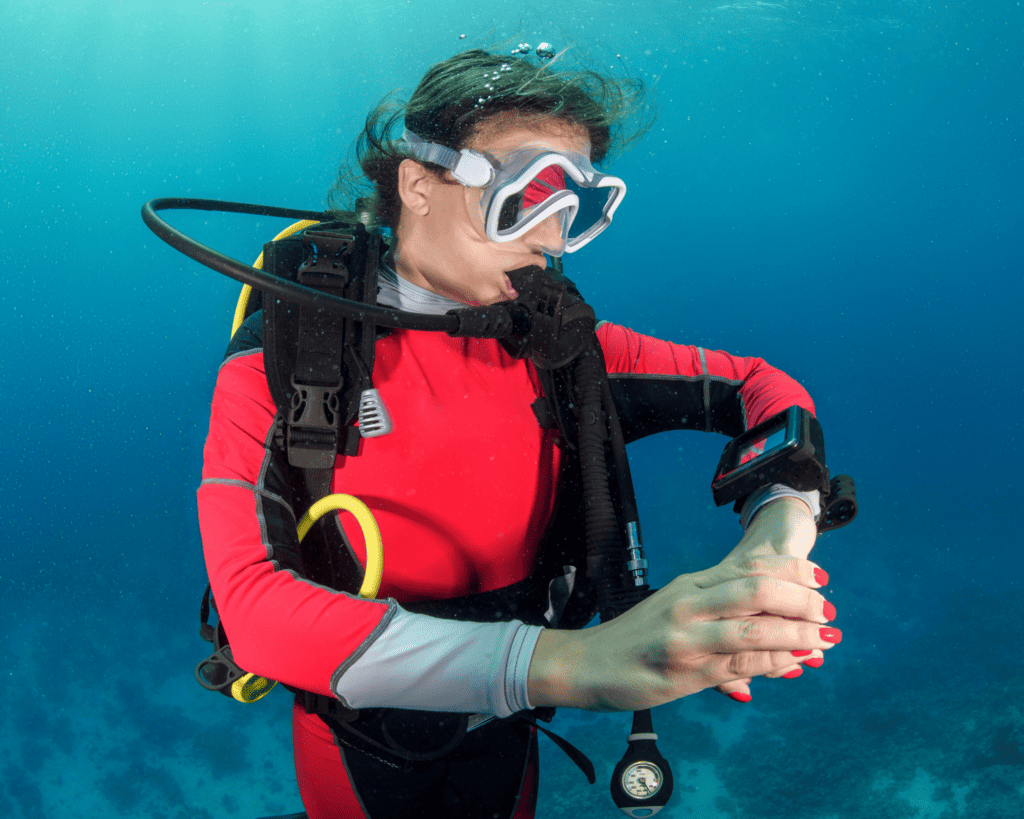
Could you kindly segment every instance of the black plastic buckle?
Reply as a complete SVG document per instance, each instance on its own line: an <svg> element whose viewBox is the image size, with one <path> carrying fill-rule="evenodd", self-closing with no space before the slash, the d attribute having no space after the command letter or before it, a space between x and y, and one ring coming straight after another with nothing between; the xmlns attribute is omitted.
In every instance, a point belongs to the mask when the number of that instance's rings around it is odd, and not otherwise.
<svg viewBox="0 0 1024 819"><path fill-rule="evenodd" d="M340 395L343 381L333 386L310 385L297 382L293 374L292 382L293 390L287 428L286 446L290 465L304 469L329 469L333 467L338 449L338 433L340 418Z"/></svg>
<svg viewBox="0 0 1024 819"><path fill-rule="evenodd" d="M332 230L319 230L311 228L301 233L304 250L304 260L297 272L297 283L326 292L341 295L341 290L350 281L350 270L358 241L365 238L365 228L360 236L350 233L344 233Z"/></svg>

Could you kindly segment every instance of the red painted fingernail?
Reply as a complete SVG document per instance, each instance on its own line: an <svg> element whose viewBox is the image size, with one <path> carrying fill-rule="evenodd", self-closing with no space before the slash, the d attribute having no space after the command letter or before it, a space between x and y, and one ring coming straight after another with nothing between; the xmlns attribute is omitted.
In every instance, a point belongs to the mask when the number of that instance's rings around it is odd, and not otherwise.
<svg viewBox="0 0 1024 819"><path fill-rule="evenodd" d="M829 643L837 644L842 640L842 635L840 630L832 628L821 628L819 633L821 639Z"/></svg>
<svg viewBox="0 0 1024 819"><path fill-rule="evenodd" d="M819 668L824 662L823 658L812 658L803 662L804 666L809 666L815 668Z"/></svg>
<svg viewBox="0 0 1024 819"><path fill-rule="evenodd" d="M803 673L802 669L797 668L781 676L784 678L790 679L798 677Z"/></svg>
<svg viewBox="0 0 1024 819"><path fill-rule="evenodd" d="M749 694L738 692L732 692L727 695L734 700L741 703L746 703L752 701L752 696Z"/></svg>
<svg viewBox="0 0 1024 819"><path fill-rule="evenodd" d="M802 657L810 655L813 653L811 650L795 650L790 653L796 657Z"/></svg>
<svg viewBox="0 0 1024 819"><path fill-rule="evenodd" d="M823 613L827 621L832 622L836 617L836 610L833 604L827 600L824 600Z"/></svg>
<svg viewBox="0 0 1024 819"><path fill-rule="evenodd" d="M826 586L829 581L829 577L826 571L818 567L814 567L814 577L816 582L821 586Z"/></svg>

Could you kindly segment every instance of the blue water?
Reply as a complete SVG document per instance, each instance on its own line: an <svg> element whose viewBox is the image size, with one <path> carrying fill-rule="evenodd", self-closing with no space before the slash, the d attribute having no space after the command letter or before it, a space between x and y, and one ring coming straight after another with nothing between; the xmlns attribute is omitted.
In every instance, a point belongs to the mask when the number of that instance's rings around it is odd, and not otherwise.
<svg viewBox="0 0 1024 819"><path fill-rule="evenodd" d="M305 4L128 2L33 3L8 0L0 54L0 316L0 365L6 409L0 494L7 523L0 580L4 661L0 673L0 815L20 819L67 817L250 817L300 810L291 769L287 695L246 707L200 690L190 675L207 647L197 636L197 600L205 582L194 502L215 369L225 348L237 285L166 248L140 222L140 204L156 196L196 196L317 209L366 112L387 90L412 87L425 67L466 47L510 37L575 46L599 64L624 65L654 88L660 116L646 139L611 167L630 187L612 228L566 267L601 316L671 340L763 357L807 385L826 431L830 466L856 476L862 513L854 525L823 538L812 556L828 570L844 640L821 667L796 680L758 681L746 707L709 692L655 710L662 751L674 764L678 792L662 817L747 818L1014 817L1024 805L1021 507L1021 313L1024 306L1024 16L1018 3L688 1L509 3L310 2ZM718 561L740 535L733 514L713 507L707 486L723 440L679 432L630 447L655 584ZM593 787L545 740L539 817L567 810L614 817L605 783L625 747L626 718L562 713L554 724L595 759L599 782ZM281 226L276 220L177 213L173 224L248 261Z"/></svg>

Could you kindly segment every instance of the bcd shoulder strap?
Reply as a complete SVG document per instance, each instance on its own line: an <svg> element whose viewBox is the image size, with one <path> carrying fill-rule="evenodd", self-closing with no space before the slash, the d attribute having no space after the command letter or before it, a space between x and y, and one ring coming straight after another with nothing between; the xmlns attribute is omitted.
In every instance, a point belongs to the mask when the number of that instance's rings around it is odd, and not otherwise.
<svg viewBox="0 0 1024 819"><path fill-rule="evenodd" d="M354 424L362 391L371 387L376 327L371 321L350 319L328 309L300 306L284 300L266 298L263 305L263 340L267 382L283 423L284 442L289 464L306 471L316 484L329 475L337 454L356 455L360 435ZM288 238L264 245L264 267L268 272L331 295L368 304L376 304L378 262L382 246L380 234L368 231L361 223L332 222L316 225Z"/></svg>

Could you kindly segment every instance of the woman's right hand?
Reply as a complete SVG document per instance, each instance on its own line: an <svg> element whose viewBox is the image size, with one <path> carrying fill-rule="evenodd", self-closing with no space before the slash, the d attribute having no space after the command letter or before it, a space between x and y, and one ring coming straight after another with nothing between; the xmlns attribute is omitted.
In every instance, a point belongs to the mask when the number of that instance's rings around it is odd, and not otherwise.
<svg viewBox="0 0 1024 819"><path fill-rule="evenodd" d="M758 676L775 675L795 664L794 651L828 650L842 638L838 630L827 625L825 598L818 591L813 562L792 556L766 555L727 559L711 569L680 576L646 600L607 623L577 631L544 630L539 639L529 668L528 691L532 706L574 707L594 711L630 711L653 707L708 688Z"/></svg>

